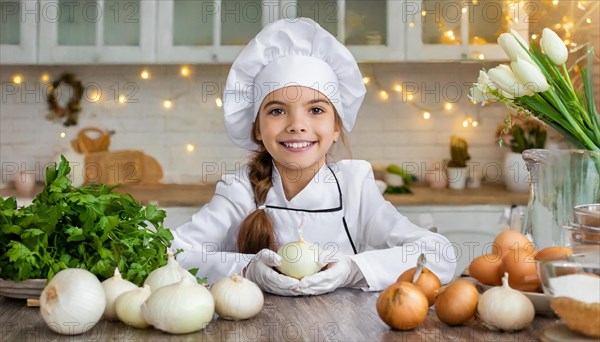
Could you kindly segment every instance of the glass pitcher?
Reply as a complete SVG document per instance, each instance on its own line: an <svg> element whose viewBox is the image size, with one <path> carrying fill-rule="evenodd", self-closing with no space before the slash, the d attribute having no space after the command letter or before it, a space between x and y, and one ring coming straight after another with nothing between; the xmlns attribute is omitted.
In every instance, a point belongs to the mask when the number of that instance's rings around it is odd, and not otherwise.
<svg viewBox="0 0 600 342"><path fill-rule="evenodd" d="M600 203L600 151L572 150L554 150L532 149L523 152L523 158L526 162L530 181L530 196L522 230L523 233L531 238L538 249L555 245L569 246L568 231L565 227L573 220L573 209L576 205L596 203Z"/></svg>

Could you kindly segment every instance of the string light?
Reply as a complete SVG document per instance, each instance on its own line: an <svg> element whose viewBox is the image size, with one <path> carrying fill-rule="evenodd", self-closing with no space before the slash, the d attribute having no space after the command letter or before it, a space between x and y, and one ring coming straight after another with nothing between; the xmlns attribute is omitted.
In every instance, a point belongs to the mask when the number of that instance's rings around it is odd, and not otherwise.
<svg viewBox="0 0 600 342"><path fill-rule="evenodd" d="M415 23L411 21L409 24L409 28L410 26L411 28L415 26Z"/></svg>
<svg viewBox="0 0 600 342"><path fill-rule="evenodd" d="M414 95L410 94L408 94L407 97L407 101L413 101L414 97Z"/></svg>
<svg viewBox="0 0 600 342"><path fill-rule="evenodd" d="M95 103L99 101L101 97L101 96L100 92L96 91L95 90L93 94L92 92L92 96L89 97L89 101L93 103Z"/></svg>
<svg viewBox="0 0 600 342"><path fill-rule="evenodd" d="M586 23L591 24L591 22L592 22L590 18L587 18L586 21Z"/></svg>
<svg viewBox="0 0 600 342"><path fill-rule="evenodd" d="M168 99L163 101L163 106L165 109L169 109L173 107L173 101Z"/></svg>
<svg viewBox="0 0 600 342"><path fill-rule="evenodd" d="M379 91L379 97L383 100L387 100L389 99L389 95L386 90L383 90Z"/></svg>
<svg viewBox="0 0 600 342"><path fill-rule="evenodd" d="M14 75L12 79L12 82L16 84L21 84L23 81L23 76L21 75Z"/></svg>
<svg viewBox="0 0 600 342"><path fill-rule="evenodd" d="M190 70L188 66L182 66L180 70L180 72L181 76L185 77L189 77L190 75Z"/></svg>
<svg viewBox="0 0 600 342"><path fill-rule="evenodd" d="M195 150L195 146L192 144L188 144L190 143L186 144L186 151L190 153L194 151Z"/></svg>
<svg viewBox="0 0 600 342"><path fill-rule="evenodd" d="M557 6L559 2L558 0L553 0L552 3L554 6Z"/></svg>
<svg viewBox="0 0 600 342"><path fill-rule="evenodd" d="M423 118L426 120L430 119L431 115L429 112L423 112Z"/></svg>
<svg viewBox="0 0 600 342"><path fill-rule="evenodd" d="M461 11L462 11L463 14L466 14L467 12L467 8L465 7L463 7Z"/></svg>
<svg viewBox="0 0 600 342"><path fill-rule="evenodd" d="M150 74L147 70L143 70L140 75L142 79L146 80L150 78Z"/></svg>
<svg viewBox="0 0 600 342"><path fill-rule="evenodd" d="M393 87L393 90L396 92L401 92L402 90L402 86L400 84L396 83Z"/></svg>
<svg viewBox="0 0 600 342"><path fill-rule="evenodd" d="M66 137L66 133L65 132L61 132L60 135L60 137L64 139Z"/></svg>
<svg viewBox="0 0 600 342"><path fill-rule="evenodd" d="M370 83L371 79L370 77L363 77L363 82L366 86L367 85Z"/></svg>
<svg viewBox="0 0 600 342"><path fill-rule="evenodd" d="M448 102L447 101L444 107L447 110L451 110L453 107L452 103Z"/></svg>
<svg viewBox="0 0 600 342"><path fill-rule="evenodd" d="M126 97L124 95L120 95L118 99L118 102L122 104L126 103Z"/></svg>
<svg viewBox="0 0 600 342"><path fill-rule="evenodd" d="M218 108L221 108L223 104L222 101L223 100L219 97L218 96L215 100L215 102Z"/></svg>
<svg viewBox="0 0 600 342"><path fill-rule="evenodd" d="M538 36L536 35L538 34L532 34L531 37L532 40L536 40Z"/></svg>
<svg viewBox="0 0 600 342"><path fill-rule="evenodd" d="M42 74L40 79L41 79L42 82L48 82L49 80L49 75L47 73L43 73L45 74Z"/></svg>
<svg viewBox="0 0 600 342"><path fill-rule="evenodd" d="M427 15L427 14L426 10L422 10L421 14L422 14L423 17Z"/></svg>

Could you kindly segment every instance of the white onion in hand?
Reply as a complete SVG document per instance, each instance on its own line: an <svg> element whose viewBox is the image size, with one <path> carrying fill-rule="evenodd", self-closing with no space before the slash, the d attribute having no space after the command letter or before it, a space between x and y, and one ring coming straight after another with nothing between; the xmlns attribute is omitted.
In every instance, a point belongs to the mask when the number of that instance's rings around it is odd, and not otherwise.
<svg viewBox="0 0 600 342"><path fill-rule="evenodd" d="M508 282L508 273L505 273L502 281L504 285L492 288L484 292L480 297L477 309L478 316L488 328L509 331L519 330L529 325L533 320L535 316L535 310L531 301L522 293L509 287Z"/></svg>
<svg viewBox="0 0 600 342"><path fill-rule="evenodd" d="M122 293L116 300L114 304L116 315L120 321L134 327L143 329L148 327L149 325L144 319L142 315L141 308L146 299L151 295L151 291L149 285L144 285L144 288L138 288Z"/></svg>
<svg viewBox="0 0 600 342"><path fill-rule="evenodd" d="M142 315L145 321L156 328L163 331L174 334L182 334L189 333L203 329L212 319L214 314L214 300L211 294L204 286L200 285L194 280L188 278L184 278L177 283L162 287L155 291L151 295L142 306Z"/></svg>
<svg viewBox="0 0 600 342"><path fill-rule="evenodd" d="M276 253L282 257L281 264L276 268L285 275L298 279L302 279L303 277L312 275L320 271L322 267L319 264L319 257L320 249L318 244L307 242L302 239L298 240L300 241L288 243L281 247Z"/></svg>
<svg viewBox="0 0 600 342"><path fill-rule="evenodd" d="M116 320L117 318L114 307L115 301L119 296L125 292L139 288L136 285L122 278L117 266L114 272L114 276L103 281L102 284L106 299L106 305L104 313L104 318L111 320Z"/></svg>
<svg viewBox="0 0 600 342"><path fill-rule="evenodd" d="M40 311L43 318L49 328L54 331L60 334L71 335L81 334L91 329L100 319L103 315L106 303L105 295L101 284L95 275L86 270L70 268L62 270L56 274L44 289L40 297Z"/></svg>
<svg viewBox="0 0 600 342"><path fill-rule="evenodd" d="M262 292L256 284L249 280L236 274L229 277L223 278L212 285L210 291L214 298L215 302L215 310L220 317L230 320L241 320L251 318L261 311L264 303L264 297Z"/></svg>
<svg viewBox="0 0 600 342"><path fill-rule="evenodd" d="M153 292L164 286L170 285L179 282L183 277L188 278L193 281L197 282L196 278L190 273L187 270L183 269L175 259L172 252L169 249L168 254L168 260L167 265L161 267L151 272L149 276L145 279L144 285L149 285L152 293Z"/></svg>

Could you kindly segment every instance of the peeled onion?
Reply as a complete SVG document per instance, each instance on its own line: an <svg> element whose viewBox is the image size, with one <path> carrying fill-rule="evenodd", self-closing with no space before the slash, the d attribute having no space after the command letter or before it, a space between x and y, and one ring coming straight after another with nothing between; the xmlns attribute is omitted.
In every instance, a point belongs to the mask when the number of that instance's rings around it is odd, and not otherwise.
<svg viewBox="0 0 600 342"><path fill-rule="evenodd" d="M441 286L441 282L437 276L427 268L423 268L422 272L417 280L415 284L423 293L427 297L429 305L430 306L434 304L436 295ZM412 282L414 275L416 271L416 267L414 267L401 274L397 281L401 281Z"/></svg>
<svg viewBox="0 0 600 342"><path fill-rule="evenodd" d="M438 295L435 302L435 309L438 319L444 323L451 326L472 323L475 319L477 308L479 294L475 286L469 281L459 279L444 287Z"/></svg>
<svg viewBox="0 0 600 342"><path fill-rule="evenodd" d="M55 332L60 334L71 335L81 334L91 329L101 318L104 312L106 301L105 295L101 284L95 275L88 271L81 269L70 268L62 270L55 275L42 292L40 298L40 311L43 318L49 328Z"/></svg>
<svg viewBox="0 0 600 342"><path fill-rule="evenodd" d="M280 272L290 277L298 279L302 279L303 277L312 275L320 271L322 267L319 265L320 250L319 245L304 241L301 237L299 241L288 243L281 247L276 253L282 257L281 265L276 267Z"/></svg>
<svg viewBox="0 0 600 342"><path fill-rule="evenodd" d="M537 263L531 250L519 248L517 249L512 249L502 258L502 265L500 268L501 274L507 273L509 274L508 281L509 286L516 290L532 292L538 291L540 288L540 281L537 272Z"/></svg>
<svg viewBox="0 0 600 342"><path fill-rule="evenodd" d="M376 305L378 314L385 323L392 328L400 330L408 330L413 329L423 322L426 318L429 306L427 298L414 284L407 282L401 281L393 284L384 290L378 298Z"/></svg>
<svg viewBox="0 0 600 342"><path fill-rule="evenodd" d="M210 291L214 298L215 304L215 311L221 318L231 320L242 320L250 318L256 315L262 310L264 302L264 297L262 292L256 284L249 280L236 274L219 280L210 287Z"/></svg>

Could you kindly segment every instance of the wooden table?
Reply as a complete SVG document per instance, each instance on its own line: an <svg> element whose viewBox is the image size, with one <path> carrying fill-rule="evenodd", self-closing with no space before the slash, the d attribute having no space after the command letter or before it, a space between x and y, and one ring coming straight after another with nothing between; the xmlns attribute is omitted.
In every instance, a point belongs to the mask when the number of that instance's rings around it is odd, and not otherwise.
<svg viewBox="0 0 600 342"><path fill-rule="evenodd" d="M379 292L363 292L359 290L339 289L333 293L310 297L282 297L266 294L264 308L258 315L249 320L237 322L215 319L202 331L185 335L170 335L151 328L143 330L136 329L117 322L100 321L93 329L84 334L76 336L58 335L47 328L37 308L27 307L24 300L9 299L0 296L0 341L85 341L180 341L337 341L537 341L544 330L559 325L556 318L537 317L531 326L524 330L516 333L492 332L476 322L475 326L448 327L438 320L432 308L425 322L412 331L393 331L379 319L375 307Z"/></svg>

